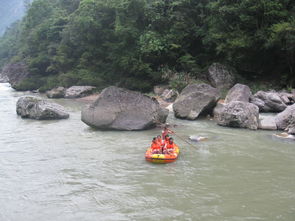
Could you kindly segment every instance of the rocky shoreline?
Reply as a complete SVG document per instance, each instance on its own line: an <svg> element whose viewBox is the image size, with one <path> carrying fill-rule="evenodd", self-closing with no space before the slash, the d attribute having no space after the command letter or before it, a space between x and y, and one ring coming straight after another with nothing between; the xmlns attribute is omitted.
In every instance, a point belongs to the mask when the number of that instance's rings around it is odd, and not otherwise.
<svg viewBox="0 0 295 221"><path fill-rule="evenodd" d="M89 125L100 129L109 130L142 130L154 127L159 123L165 122L167 115L167 109L173 112L176 118L188 120L196 120L203 116L209 115L213 117L217 124L221 126L241 128L246 128L254 130L260 129L269 130L284 130L290 135L295 135L295 90L289 91L259 91L253 94L250 88L246 85L237 83L235 76L235 70L229 67L214 62L209 68L207 74L209 83L196 83L188 84L180 93L166 85L158 85L154 87L153 95L146 96L138 92L134 92L129 90L112 86L105 89L99 95L95 87L89 86L73 86L69 88L58 87L46 92L47 98L59 98L76 99L81 102L90 103L90 106L84 108L82 112L82 121ZM224 99L221 99L221 91L228 91ZM272 113L277 114L274 116L265 116L260 114L262 113ZM16 75L12 75L14 80ZM102 120L102 124L97 122ZM135 125L139 123L143 126Z"/></svg>

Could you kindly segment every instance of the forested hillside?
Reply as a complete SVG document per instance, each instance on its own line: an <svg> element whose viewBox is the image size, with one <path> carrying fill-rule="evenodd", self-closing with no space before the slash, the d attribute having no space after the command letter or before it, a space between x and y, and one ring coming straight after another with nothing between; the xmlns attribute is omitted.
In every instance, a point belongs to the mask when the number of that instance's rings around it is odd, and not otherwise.
<svg viewBox="0 0 295 221"><path fill-rule="evenodd" d="M102 87L112 84L116 84L125 87L144 91L148 90L155 84L163 83L170 79L182 80L186 78L203 78L205 68L213 62L219 61L235 67L242 77L253 80L273 77L280 80L278 84L285 86L295 86L295 0L289 0L172 0L50 0L35 0L28 10L26 15L22 21L12 26L0 41L0 66L8 62L18 62L23 61L29 66L30 78L20 84L18 89L35 89L40 87L45 90L58 85L68 86L76 84L80 85L84 84Z"/></svg>
<svg viewBox="0 0 295 221"><path fill-rule="evenodd" d="M0 36L4 33L6 28L12 24L14 22L19 19L21 19L24 14L25 10L25 1L23 0L1 0L0 3L0 27Z"/></svg>

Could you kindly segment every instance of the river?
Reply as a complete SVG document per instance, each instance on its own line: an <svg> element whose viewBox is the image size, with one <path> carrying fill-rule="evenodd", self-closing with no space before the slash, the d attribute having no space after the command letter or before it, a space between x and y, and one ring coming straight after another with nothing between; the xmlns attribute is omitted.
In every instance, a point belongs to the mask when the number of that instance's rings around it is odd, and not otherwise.
<svg viewBox="0 0 295 221"><path fill-rule="evenodd" d="M66 107L70 114L70 118L66 120L50 121L39 121L22 119L15 114L16 100L26 93L16 92L6 84L0 84L0 220L19 221L50 220L54 221L81 220L91 221L158 220L168 221L172 220L213 221L278 220L295 221L295 142L283 141L273 137L271 131L256 131L219 127L211 120L185 121L175 119L171 114L168 119L168 123L180 125L174 128L178 135L185 137L189 135L202 135L209 138L207 142L196 143L194 148L176 137L175 138L181 149L181 155L176 162L164 165L157 165L146 162L144 156L146 148L150 143L152 137L160 133L159 129L137 132L103 132L91 129L80 120L81 101L60 99L54 101Z"/></svg>

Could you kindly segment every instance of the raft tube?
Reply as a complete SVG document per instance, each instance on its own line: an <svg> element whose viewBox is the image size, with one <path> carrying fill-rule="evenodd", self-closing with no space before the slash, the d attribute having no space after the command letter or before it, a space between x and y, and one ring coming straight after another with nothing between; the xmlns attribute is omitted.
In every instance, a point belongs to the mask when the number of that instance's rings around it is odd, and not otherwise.
<svg viewBox="0 0 295 221"><path fill-rule="evenodd" d="M151 148L148 148L145 155L145 159L150 162L160 164L170 163L176 161L180 152L179 148L176 144L174 150L172 153L168 154L153 154L151 150Z"/></svg>

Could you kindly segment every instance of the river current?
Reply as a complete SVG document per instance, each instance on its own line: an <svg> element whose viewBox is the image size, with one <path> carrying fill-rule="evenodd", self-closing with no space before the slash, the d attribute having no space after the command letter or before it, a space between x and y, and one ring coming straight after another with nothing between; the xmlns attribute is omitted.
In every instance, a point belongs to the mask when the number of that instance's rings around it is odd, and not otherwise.
<svg viewBox="0 0 295 221"><path fill-rule="evenodd" d="M295 221L295 142L283 141L273 137L271 131L256 131L219 127L211 120L185 121L176 119L170 114L167 122L178 125L174 129L179 136L186 138L190 135L200 135L208 137L208 141L197 143L192 146L175 136L175 140L181 148L181 154L178 160L172 164L157 165L146 162L144 158L145 151L152 137L160 133L160 129L136 132L111 132L92 130L80 120L80 109L84 105L81 101L60 99L55 101L64 106L70 114L70 118L66 120L50 121L38 121L20 118L15 111L17 98L27 93L16 92L6 84L0 84L0 221L48 220L57 221L95 221L154 220L231 221L262 220L269 221L274 220Z"/></svg>

